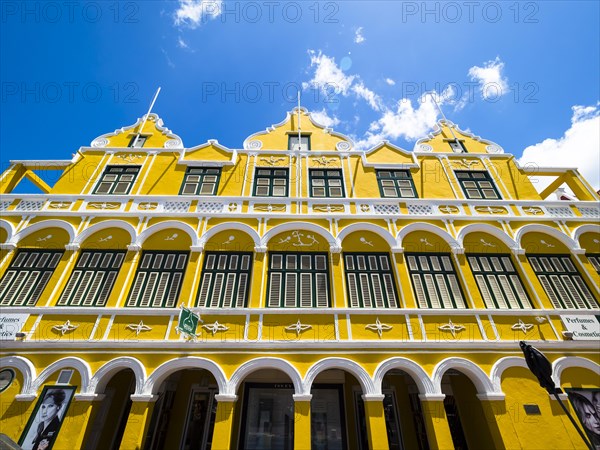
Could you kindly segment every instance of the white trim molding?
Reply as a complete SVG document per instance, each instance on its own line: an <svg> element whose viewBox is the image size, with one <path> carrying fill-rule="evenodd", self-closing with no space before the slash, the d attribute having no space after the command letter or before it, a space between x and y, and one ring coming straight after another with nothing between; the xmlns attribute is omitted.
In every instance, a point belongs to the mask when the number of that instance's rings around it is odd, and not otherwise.
<svg viewBox="0 0 600 450"><path fill-rule="evenodd" d="M354 376L360 384L364 395L378 395L379 393L376 389L373 380L362 366L355 362L346 358L332 357L323 359L312 365L307 372L303 381L303 389L305 394L310 394L313 382L318 375L326 370L335 369L339 369L348 372Z"/></svg>
<svg viewBox="0 0 600 450"><path fill-rule="evenodd" d="M144 385L146 381L146 371L144 366L138 359L131 357L120 357L107 362L101 366L94 374L90 381L88 392L90 394L103 394L107 384L115 374L122 370L130 369L134 373L136 386L135 391L135 395L142 395Z"/></svg>
<svg viewBox="0 0 600 450"><path fill-rule="evenodd" d="M36 370L34 365L26 358L19 356L9 356L0 358L0 368L15 368L20 372L23 378L23 384L21 388L20 396L27 396L31 395L31 392L35 392L32 388L34 379L36 379Z"/></svg>
<svg viewBox="0 0 600 450"><path fill-rule="evenodd" d="M560 387L562 383L562 372L568 368L580 368L587 369L595 373L600 377L600 365L586 358L573 356L560 357L552 363L553 373L552 377L557 387Z"/></svg>
<svg viewBox="0 0 600 450"><path fill-rule="evenodd" d="M236 394L243 380L250 374L259 370L270 370L274 369L282 372L289 376L295 388L295 394L303 394L302 387L302 379L297 369L289 362L283 359L275 357L263 357L250 360L239 366L232 375L228 383L226 394L232 395Z"/></svg>
<svg viewBox="0 0 600 450"><path fill-rule="evenodd" d="M167 229L176 229L180 230L184 232L190 237L192 242L192 246L199 246L199 239L195 229L188 224L180 221L172 220L168 220L161 222L157 223L147 228L142 232L139 235L136 240L135 244L143 247L143 243L152 235L160 231Z"/></svg>
<svg viewBox="0 0 600 450"><path fill-rule="evenodd" d="M91 377L91 369L88 363L79 357L66 357L55 362L42 371L32 384L30 389L29 394L36 395L38 391L52 374L62 369L74 369L79 373L81 380L81 386L79 390L80 393L89 393L89 385Z"/></svg>
<svg viewBox="0 0 600 450"><path fill-rule="evenodd" d="M450 369L454 369L460 372L469 378L475 386L477 393L481 395L496 396L504 395L503 393L496 390L494 385L488 376L478 365L471 361L464 358L456 357L450 357L443 360L436 365L433 371L432 381L437 392L442 392L441 386L443 375Z"/></svg>
<svg viewBox="0 0 600 450"><path fill-rule="evenodd" d="M554 237L570 250L575 253L582 250L579 246L579 243L569 236L558 230L547 225L539 224L528 224L519 228L515 233L515 240L518 244L519 248L523 248L522 241L524 235L531 232L536 232L548 235Z"/></svg>
<svg viewBox="0 0 600 450"><path fill-rule="evenodd" d="M56 219L51 219L49 220L44 220L28 226L12 236L12 237L8 243L18 244L20 241L34 232L49 228L57 228L64 229L68 233L69 237L69 242L73 242L76 234L76 231L73 225L65 221Z"/></svg>
<svg viewBox="0 0 600 450"><path fill-rule="evenodd" d="M222 368L216 363L205 358L191 356L172 359L162 364L152 372L145 382L141 394L146 396L156 394L162 383L170 375L178 371L188 369L202 369L206 370L212 374L216 381L220 394L226 394L227 382L225 374Z"/></svg>
<svg viewBox="0 0 600 450"><path fill-rule="evenodd" d="M417 386L420 394L427 395L438 395L442 392L437 390L433 382L425 370L417 363L407 358L401 357L392 357L380 363L375 370L373 378L374 381L375 393L380 394L382 393L382 383L385 376L391 369L398 369L407 373L412 379Z"/></svg>

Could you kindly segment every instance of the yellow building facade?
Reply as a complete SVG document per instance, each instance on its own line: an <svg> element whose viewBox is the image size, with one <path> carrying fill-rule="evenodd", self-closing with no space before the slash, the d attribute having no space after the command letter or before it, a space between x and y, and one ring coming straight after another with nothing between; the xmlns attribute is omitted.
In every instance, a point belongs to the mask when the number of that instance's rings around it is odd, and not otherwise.
<svg viewBox="0 0 600 450"><path fill-rule="evenodd" d="M47 438L53 449L332 449L586 449L558 402L542 389L525 364L518 341L529 341L552 361L553 377L566 401L569 389L600 390L600 335L576 331L577 323L599 324L600 198L575 168L538 168L537 174L554 178L550 185L538 194L525 169L498 145L443 121L410 152L386 142L366 151L356 150L351 139L321 125L303 108L289 112L283 121L247 138L238 150L213 141L189 148L153 113L132 125L101 136L66 161L13 161L0 180L0 319L5 326L0 357L0 431L31 449L41 440L40 417L47 404L59 411L60 427ZM178 321L182 305L201 316L196 338L178 331ZM10 193L25 178L38 187L41 194ZM38 170L62 170L58 181L51 187L37 175ZM554 193L565 183L576 197L554 201ZM46 400L58 389L65 399Z"/></svg>

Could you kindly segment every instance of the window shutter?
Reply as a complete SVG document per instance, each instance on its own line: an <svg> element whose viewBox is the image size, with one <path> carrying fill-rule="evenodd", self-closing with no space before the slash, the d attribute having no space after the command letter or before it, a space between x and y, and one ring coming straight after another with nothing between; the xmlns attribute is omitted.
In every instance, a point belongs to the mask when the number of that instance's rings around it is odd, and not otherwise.
<svg viewBox="0 0 600 450"><path fill-rule="evenodd" d="M105 275L105 272L96 272L89 291L85 297L83 304L84 306L88 306L92 305L95 299L97 294Z"/></svg>
<svg viewBox="0 0 600 450"><path fill-rule="evenodd" d="M127 306L136 306L138 302L138 299L142 291L142 289L147 273L145 272L139 272L136 277L127 304Z"/></svg>
<svg viewBox="0 0 600 450"><path fill-rule="evenodd" d="M592 309L599 309L599 306L586 285L583 280L580 276L574 276L573 279L576 284L579 288L584 297L587 301L588 307Z"/></svg>
<svg viewBox="0 0 600 450"><path fill-rule="evenodd" d="M301 273L300 276L300 307L312 307L312 278L310 273Z"/></svg>
<svg viewBox="0 0 600 450"><path fill-rule="evenodd" d="M348 291L349 291L350 305L352 307L360 307L359 303L358 292L356 284L356 274L352 273L347 275Z"/></svg>
<svg viewBox="0 0 600 450"><path fill-rule="evenodd" d="M297 288L296 284L297 280L295 273L286 273L285 284L285 299L284 303L285 307L296 307L296 298Z"/></svg>
<svg viewBox="0 0 600 450"><path fill-rule="evenodd" d="M148 278L142 297L140 304L141 307L149 307L151 303L152 298L154 297L155 291L155 287L157 283L159 275L159 272L150 272Z"/></svg>
<svg viewBox="0 0 600 450"><path fill-rule="evenodd" d="M556 290L560 299L562 299L564 304L566 308L575 308L575 306L570 296L569 296L565 287L561 282L559 275L550 275L549 278Z"/></svg>
<svg viewBox="0 0 600 450"><path fill-rule="evenodd" d="M364 307L370 308L374 307L371 296L369 285L369 276L365 273L360 273L359 277L361 289L361 294L363 301Z"/></svg>
<svg viewBox="0 0 600 450"><path fill-rule="evenodd" d="M317 307L321 308L325 308L329 306L328 301L327 274L321 273L316 273L316 283Z"/></svg>
<svg viewBox="0 0 600 450"><path fill-rule="evenodd" d="M229 273L227 276L225 289L223 301L223 307L229 308L232 306L236 275L235 273Z"/></svg>
<svg viewBox="0 0 600 450"><path fill-rule="evenodd" d="M152 307L158 307L162 306L162 305L170 276L170 274L166 272L162 272L159 279L157 288L152 303Z"/></svg>
<svg viewBox="0 0 600 450"><path fill-rule="evenodd" d="M498 278L503 291L506 297L511 308L519 308L519 305L515 296L512 289L507 276L505 275L499 275Z"/></svg>
<svg viewBox="0 0 600 450"><path fill-rule="evenodd" d="M582 297L579 293L577 289L571 280L569 276L565 275L560 277L566 289L570 292L571 296L574 300L577 307L578 308L586 309L588 307Z"/></svg>
<svg viewBox="0 0 600 450"><path fill-rule="evenodd" d="M398 303L395 290L394 283L393 279L391 274L383 274L383 278L387 297L389 307L394 308L398 308Z"/></svg>
<svg viewBox="0 0 600 450"><path fill-rule="evenodd" d="M385 305L381 283L381 280L379 274L372 274L371 279L373 287L373 294L376 308L384 308Z"/></svg>
<svg viewBox="0 0 600 450"><path fill-rule="evenodd" d="M457 308L463 309L466 307L461 291L458 281L455 275L448 275L448 280L450 284L451 291L452 291Z"/></svg>
<svg viewBox="0 0 600 450"><path fill-rule="evenodd" d="M237 295L237 299L233 307L246 307L245 303L247 290L248 286L248 274L242 272L239 277Z"/></svg>
<svg viewBox="0 0 600 450"><path fill-rule="evenodd" d="M475 275L475 278L487 308L496 308L492 298L485 281L485 277L482 275Z"/></svg>
<svg viewBox="0 0 600 450"><path fill-rule="evenodd" d="M441 306L435 285L434 279L432 274L425 274L424 276L425 284L431 305L432 308L440 308Z"/></svg>
<svg viewBox="0 0 600 450"><path fill-rule="evenodd" d="M181 281L183 277L183 274L179 272L174 272L172 278L172 282L168 292L167 299L165 307L172 307L176 306L177 296L179 292Z"/></svg>
<svg viewBox="0 0 600 450"><path fill-rule="evenodd" d="M270 278L269 306L270 307L276 307L280 306L281 290L281 283L282 273L271 273Z"/></svg>
<svg viewBox="0 0 600 450"><path fill-rule="evenodd" d="M439 274L435 276L436 283L438 287L440 293L442 304L444 308L453 308L454 306L447 287L446 282L443 275Z"/></svg>
<svg viewBox="0 0 600 450"><path fill-rule="evenodd" d="M32 271L25 281L22 288L20 292L13 303L13 305L18 306L22 306L30 293L40 275L40 271Z"/></svg>
<svg viewBox="0 0 600 450"><path fill-rule="evenodd" d="M213 274L211 273L205 273L203 275L199 298L199 302L198 302L200 306L208 307L210 306L209 301L208 295Z"/></svg>
<svg viewBox="0 0 600 450"><path fill-rule="evenodd" d="M494 297L499 308L504 309L509 309L505 301L496 276L490 275L488 278Z"/></svg>
<svg viewBox="0 0 600 450"><path fill-rule="evenodd" d="M510 278L523 308L527 309L531 309L531 305L527 295L519 278L517 275L511 275Z"/></svg>
<svg viewBox="0 0 600 450"><path fill-rule="evenodd" d="M563 308L563 307L555 293L549 280L546 275L539 275L539 279L554 307L554 308L559 309Z"/></svg>
<svg viewBox="0 0 600 450"><path fill-rule="evenodd" d="M215 308L219 306L219 301L221 296L221 292L223 285L224 277L224 273L216 273L215 276L215 280L213 288L211 294L211 298L210 307Z"/></svg>
<svg viewBox="0 0 600 450"><path fill-rule="evenodd" d="M427 299L420 275L416 274L412 275L413 284L415 288L415 292L417 299L417 301L419 308L427 308L428 304Z"/></svg>
<svg viewBox="0 0 600 450"><path fill-rule="evenodd" d="M96 302L96 306L105 306L109 296L110 292L111 292L117 277L117 272L108 272L107 278L105 283L103 284L99 294Z"/></svg>
<svg viewBox="0 0 600 450"><path fill-rule="evenodd" d="M27 302L27 306L34 306L47 284L51 277L53 272L45 271L42 276L38 283L36 284L34 289L28 301Z"/></svg>

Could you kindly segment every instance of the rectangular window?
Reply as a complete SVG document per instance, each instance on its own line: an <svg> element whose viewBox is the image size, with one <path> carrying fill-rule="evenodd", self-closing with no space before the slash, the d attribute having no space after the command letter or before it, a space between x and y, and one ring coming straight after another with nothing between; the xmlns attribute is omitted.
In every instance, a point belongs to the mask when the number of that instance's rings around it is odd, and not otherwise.
<svg viewBox="0 0 600 450"><path fill-rule="evenodd" d="M112 194L117 195L125 195L129 193L140 170L140 166L107 166L103 174L94 191L94 194L99 194L108 195Z"/></svg>
<svg viewBox="0 0 600 450"><path fill-rule="evenodd" d="M397 308L398 304L394 278L390 261L389 255L385 253L359 254L357 253L345 253L344 256L347 287L349 302L350 307L379 308Z"/></svg>
<svg viewBox="0 0 600 450"><path fill-rule="evenodd" d="M252 253L207 253L204 260L204 264L198 297L197 305L201 307L220 308L227 308L246 307L251 277Z"/></svg>
<svg viewBox="0 0 600 450"><path fill-rule="evenodd" d="M517 272L513 264L509 255L497 254L488 254L484 255L468 255L468 261L484 301L487 308L514 309L531 309L531 304Z"/></svg>
<svg viewBox="0 0 600 450"><path fill-rule="evenodd" d="M466 308L463 294L454 267L452 263L450 254L422 254L407 254L406 258L413 287L419 308Z"/></svg>
<svg viewBox="0 0 600 450"><path fill-rule="evenodd" d="M454 153L467 153L467 151L462 141L458 140L452 140L448 142L451 148Z"/></svg>
<svg viewBox="0 0 600 450"><path fill-rule="evenodd" d="M343 181L341 169L330 170L313 169L309 170L310 186L310 197L335 197L339 198L344 197Z"/></svg>
<svg viewBox="0 0 600 450"><path fill-rule="evenodd" d="M417 198L416 190L409 170L377 170L376 173L380 191L381 197L406 198Z"/></svg>
<svg viewBox="0 0 600 450"><path fill-rule="evenodd" d="M180 190L180 195L216 195L221 173L221 168L195 168L189 167L186 172L182 186Z"/></svg>
<svg viewBox="0 0 600 450"><path fill-rule="evenodd" d="M18 251L0 282L0 305L5 306L34 306L42 293L62 257L63 251L53 251L28 249Z"/></svg>
<svg viewBox="0 0 600 450"><path fill-rule="evenodd" d="M288 169L278 169L256 168L255 176L254 195L260 197L288 197Z"/></svg>
<svg viewBox="0 0 600 450"><path fill-rule="evenodd" d="M306 135L301 135L299 140L298 134L290 134L288 140L288 150L296 150L307 151L311 149L310 142L310 136Z"/></svg>
<svg viewBox="0 0 600 450"><path fill-rule="evenodd" d="M455 171L456 175L465 195L469 199L500 199L501 197L492 179L487 171Z"/></svg>
<svg viewBox="0 0 600 450"><path fill-rule="evenodd" d="M140 136L135 135L137 136L133 136L130 142L129 147L132 148L143 148L147 139L147 136L139 135Z"/></svg>
<svg viewBox="0 0 600 450"><path fill-rule="evenodd" d="M327 254L313 253L269 253L269 281L267 307L329 307L329 275Z"/></svg>
<svg viewBox="0 0 600 450"><path fill-rule="evenodd" d="M568 255L528 255L528 260L552 303L555 308L578 309L598 309L599 307L597 303L586 284Z"/></svg>
<svg viewBox="0 0 600 450"><path fill-rule="evenodd" d="M105 306L114 284L121 266L125 258L125 252L89 251L82 251L68 282L57 304L61 306L67 305L72 306Z"/></svg>
<svg viewBox="0 0 600 450"><path fill-rule="evenodd" d="M141 260L139 264L134 282L129 294L126 307L176 307L177 299L181 286L188 258L188 252L175 252L147 251L142 253Z"/></svg>
<svg viewBox="0 0 600 450"><path fill-rule="evenodd" d="M592 265L598 274L600 274L600 255L586 255L589 261Z"/></svg>

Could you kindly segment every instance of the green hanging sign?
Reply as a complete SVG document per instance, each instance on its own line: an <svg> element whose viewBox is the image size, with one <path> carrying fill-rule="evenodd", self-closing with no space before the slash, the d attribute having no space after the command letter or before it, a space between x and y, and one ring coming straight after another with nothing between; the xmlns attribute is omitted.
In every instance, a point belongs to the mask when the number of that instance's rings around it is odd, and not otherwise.
<svg viewBox="0 0 600 450"><path fill-rule="evenodd" d="M182 305L178 321L178 325L175 330L179 333L183 333L193 338L197 337L196 331L197 331L198 324L200 321L200 316L196 314L192 311Z"/></svg>

